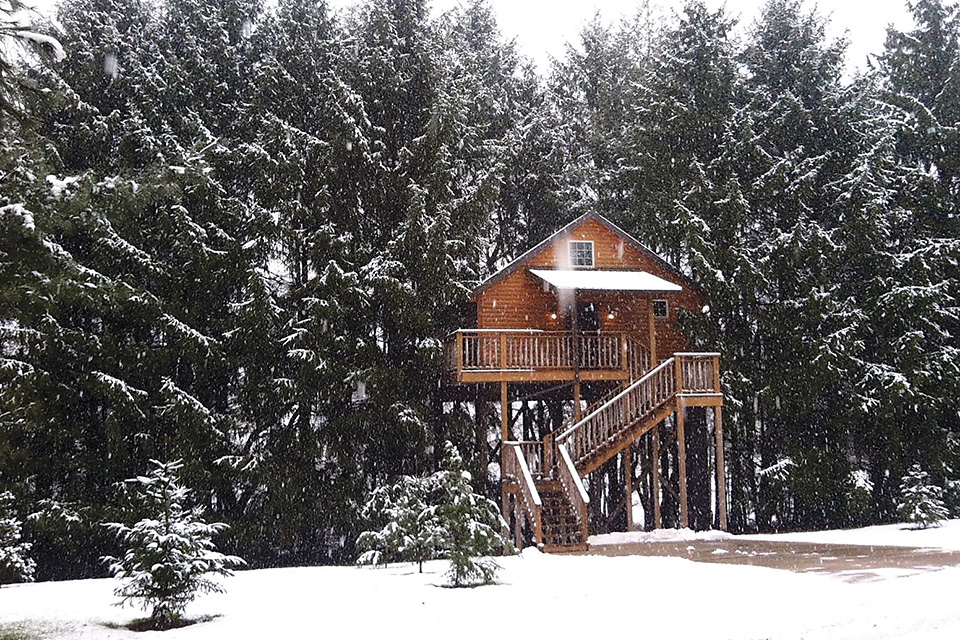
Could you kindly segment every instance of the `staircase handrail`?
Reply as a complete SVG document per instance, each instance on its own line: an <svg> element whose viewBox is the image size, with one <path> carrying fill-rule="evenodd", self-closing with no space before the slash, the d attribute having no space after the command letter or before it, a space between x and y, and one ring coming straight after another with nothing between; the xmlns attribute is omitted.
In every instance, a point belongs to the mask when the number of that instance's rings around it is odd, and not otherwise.
<svg viewBox="0 0 960 640"><path fill-rule="evenodd" d="M617 402L653 377L666 367L673 366L675 358L671 357L660 364L599 407L581 418L581 420L573 425L556 438L557 443L563 443L575 432L585 424L592 420L594 416L600 413Z"/></svg>
<svg viewBox="0 0 960 640"><path fill-rule="evenodd" d="M519 483L520 491L519 497L528 516L534 533L534 538L538 544L543 541L542 524L542 501L519 443L510 443L510 448L514 453L521 478Z"/></svg>
<svg viewBox="0 0 960 640"><path fill-rule="evenodd" d="M579 474L564 444L558 444L557 449L560 459L557 465L558 478L569 502L577 515L582 533L582 541L586 543L588 535L588 506L590 502L589 495L585 489Z"/></svg>

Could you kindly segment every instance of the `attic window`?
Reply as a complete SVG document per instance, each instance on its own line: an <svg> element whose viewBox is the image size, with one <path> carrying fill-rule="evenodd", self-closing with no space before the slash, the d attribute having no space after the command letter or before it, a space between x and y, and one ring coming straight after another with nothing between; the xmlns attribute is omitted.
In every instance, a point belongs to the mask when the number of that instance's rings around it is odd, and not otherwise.
<svg viewBox="0 0 960 640"><path fill-rule="evenodd" d="M572 241L569 243L570 259L570 263L572 267L594 267L594 245L593 241Z"/></svg>
<svg viewBox="0 0 960 640"><path fill-rule="evenodd" d="M664 319L668 317L668 304L667 300L663 299L657 299L652 301L653 307L653 314L654 318L660 319Z"/></svg>

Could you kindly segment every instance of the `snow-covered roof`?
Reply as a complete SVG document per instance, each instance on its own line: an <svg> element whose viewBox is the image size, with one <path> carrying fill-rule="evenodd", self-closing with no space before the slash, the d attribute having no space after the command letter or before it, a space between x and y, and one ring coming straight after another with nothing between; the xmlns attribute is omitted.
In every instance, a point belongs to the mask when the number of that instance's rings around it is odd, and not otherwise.
<svg viewBox="0 0 960 640"><path fill-rule="evenodd" d="M529 269L531 273L558 289L604 290L611 291L635 291L668 292L674 293L683 290L680 286L658 277L645 271L585 270L559 270Z"/></svg>

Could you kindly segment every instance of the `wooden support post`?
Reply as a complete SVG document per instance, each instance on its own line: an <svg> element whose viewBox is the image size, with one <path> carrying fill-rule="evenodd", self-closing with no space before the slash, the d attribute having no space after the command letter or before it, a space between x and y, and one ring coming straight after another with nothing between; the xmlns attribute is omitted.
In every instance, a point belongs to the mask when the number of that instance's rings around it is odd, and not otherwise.
<svg viewBox="0 0 960 640"><path fill-rule="evenodd" d="M515 545L518 550L522 548L523 539L522 530L523 517L522 510L520 503L519 495L515 494L514 499L515 527L514 533Z"/></svg>
<svg viewBox="0 0 960 640"><path fill-rule="evenodd" d="M727 531L727 515L724 454L724 443L722 427L722 408L718 406L714 408L716 452L717 495L719 526L721 530Z"/></svg>
<svg viewBox="0 0 960 640"><path fill-rule="evenodd" d="M509 532L510 512L509 494L504 485L502 484L501 487L501 512L505 525L505 530L502 532L505 539L509 539L510 531ZM503 483L502 479L500 483Z"/></svg>
<svg viewBox="0 0 960 640"><path fill-rule="evenodd" d="M656 323L653 306L653 301L651 298L648 302L648 319L650 348L650 370L656 368L658 364L657 354Z"/></svg>
<svg viewBox="0 0 960 640"><path fill-rule="evenodd" d="M651 467L652 473L652 498L654 515L654 528L658 529L662 528L662 521L660 495L660 474L659 467L660 457L659 446L660 442L659 423L651 430L652 444L652 463Z"/></svg>
<svg viewBox="0 0 960 640"><path fill-rule="evenodd" d="M510 418L510 407L508 395L507 381L501 381L501 443L510 440L509 436Z"/></svg>
<svg viewBox="0 0 960 640"><path fill-rule="evenodd" d="M625 489L626 531L631 531L634 529L632 501L633 485L633 446L631 443L623 452L624 459Z"/></svg>
<svg viewBox="0 0 960 640"><path fill-rule="evenodd" d="M685 404L682 398L679 398L677 412L677 437L678 457L680 492L680 519L681 527L685 528L689 528L686 457L684 424L685 426Z"/></svg>
<svg viewBox="0 0 960 640"><path fill-rule="evenodd" d="M629 366L628 337L626 333L620 332L619 334L621 367L625 380L632 380L633 378Z"/></svg>
<svg viewBox="0 0 960 640"><path fill-rule="evenodd" d="M578 377L574 383L574 421L578 422L582 419L581 398L581 385Z"/></svg>

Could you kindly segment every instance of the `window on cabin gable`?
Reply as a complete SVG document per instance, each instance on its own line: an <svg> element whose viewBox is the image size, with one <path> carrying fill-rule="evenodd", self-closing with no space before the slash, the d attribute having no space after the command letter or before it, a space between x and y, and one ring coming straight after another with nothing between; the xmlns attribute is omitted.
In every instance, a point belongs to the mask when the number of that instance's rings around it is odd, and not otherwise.
<svg viewBox="0 0 960 640"><path fill-rule="evenodd" d="M572 267L594 267L594 245L593 241L572 241L569 243L570 259L570 263Z"/></svg>

